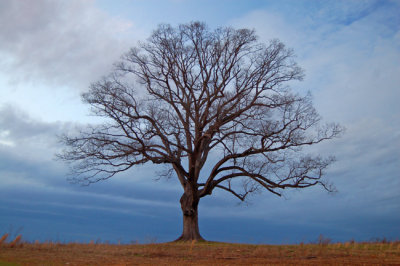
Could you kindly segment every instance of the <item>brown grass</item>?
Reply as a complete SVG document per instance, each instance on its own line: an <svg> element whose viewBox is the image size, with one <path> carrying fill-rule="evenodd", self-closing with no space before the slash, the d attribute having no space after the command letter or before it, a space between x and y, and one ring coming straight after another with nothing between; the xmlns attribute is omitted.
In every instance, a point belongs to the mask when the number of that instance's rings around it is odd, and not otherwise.
<svg viewBox="0 0 400 266"><path fill-rule="evenodd" d="M138 265L142 264L159 265L274 265L371 265L400 265L400 242L374 243L362 243L348 242L344 243L283 245L255 245L208 242L169 243L159 244L137 244L123 245L99 244L92 241L88 244L70 243L66 244L54 242L39 243L39 242L21 244L20 238L9 243L3 243L0 249L0 265Z"/></svg>
<svg viewBox="0 0 400 266"><path fill-rule="evenodd" d="M5 244L7 237L8 239L8 234L4 234L0 239L0 247L4 242Z"/></svg>
<svg viewBox="0 0 400 266"><path fill-rule="evenodd" d="M22 247L23 243L21 243L21 240L22 236L20 235L18 235L14 240L7 245L7 246L11 248L18 247Z"/></svg>

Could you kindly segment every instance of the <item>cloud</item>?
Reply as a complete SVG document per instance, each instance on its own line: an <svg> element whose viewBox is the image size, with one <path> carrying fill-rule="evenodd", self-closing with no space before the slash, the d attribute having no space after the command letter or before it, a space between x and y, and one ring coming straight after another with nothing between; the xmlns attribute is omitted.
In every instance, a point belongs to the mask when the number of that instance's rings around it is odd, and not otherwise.
<svg viewBox="0 0 400 266"><path fill-rule="evenodd" d="M38 239L42 241L61 237L60 241L91 240L99 238L115 241L118 239L146 241L146 237L156 236L163 241L171 240L178 232L165 236L169 230L175 230L176 219L180 213L179 204L179 195L173 182L160 181L154 184L154 167L140 167L122 174L115 178L87 187L69 184L66 179L67 167L62 162L54 161L54 153L61 151L56 135L73 130L77 124L60 122L44 122L33 118L27 113L12 106L3 106L0 110L0 147L0 222L0 232L7 232L11 226L24 228L22 232L26 240L33 240ZM169 228L160 230L167 223ZM119 224L113 230L111 224Z"/></svg>
<svg viewBox="0 0 400 266"><path fill-rule="evenodd" d="M108 72L120 55L127 50L132 40L131 31L133 27L132 23L111 17L95 7L95 1L83 1L77 0L63 1L40 0L36 1L23 0L19 1L1 1L0 6L0 53L1 65L7 76L13 82L25 82L31 80L42 83L60 86L70 85L79 89L86 88L88 84Z"/></svg>
<svg viewBox="0 0 400 266"><path fill-rule="evenodd" d="M288 7L273 11L259 10L234 21L235 26L255 28L262 41L277 37L295 49L300 65L304 67L307 75L304 82L293 84L294 90L311 90L314 96L315 106L325 120L339 122L350 130L352 138L365 135L367 131L370 135L368 141L372 140L388 142L387 135L398 136L400 125L396 118L400 113L400 107L397 103L400 93L398 86L400 82L400 43L397 41L400 35L400 18L395 10L400 5L396 2L384 1L334 1L322 4L306 5L300 1L295 1L300 8L296 17L287 16ZM310 12L304 9L310 8L319 12ZM346 17L347 23L341 23ZM328 10L332 11L326 18ZM355 139L347 138L348 142Z"/></svg>
<svg viewBox="0 0 400 266"><path fill-rule="evenodd" d="M157 236L159 241L170 241L179 235L181 217L179 198L182 191L176 180L154 182L154 166L150 165L127 172L112 179L87 187L71 186L65 180L66 168L50 159L59 147L56 140L56 133L71 130L75 124L69 123L50 123L36 120L22 111L9 106L0 110L0 128L8 132L6 140L15 143L13 147L2 145L0 151L0 214L4 218L0 223L0 230L7 230L10 224L24 227L23 236L30 240L60 239L67 241L83 240L88 241L99 238L115 241L120 238L127 240L135 239L144 242L148 236ZM352 127L340 143L328 144L323 149L338 151L339 162L332 170L329 175L339 188L339 194L332 196L317 188L288 193L286 198L279 198L267 193L255 196L250 204L237 206L237 200L224 192L214 193L210 198L204 198L200 204L200 226L205 238L223 241L283 243L288 242L308 241L321 233L336 240L345 241L352 237L361 240L383 236L392 237L397 235L395 226L399 220L399 202L396 188L400 185L394 175L400 158L395 146L385 146L385 141L396 142L398 136L391 135L392 130L384 131L388 128L375 121L376 135L382 137L381 142L375 142L377 148L371 153L369 143L376 141L376 136L367 132L360 134L358 127L363 128L372 121L365 121L356 127ZM382 183L376 178L378 174L384 174ZM384 228L378 224L385 224Z"/></svg>
<svg viewBox="0 0 400 266"><path fill-rule="evenodd" d="M276 199L262 198L255 204L260 208L264 205L270 216L293 225L306 224L312 221L322 229L324 224L332 232L335 223L346 225L349 230L348 235L361 238L369 235L368 228L375 234L384 234L398 237L400 233L396 224L400 219L399 187L400 143L400 108L397 102L400 97L398 86L400 82L400 47L398 39L400 35L400 18L396 12L399 6L398 2L388 1L336 1L304 5L304 2L296 1L295 7L284 5L278 9L258 10L232 22L237 27L255 28L262 42L272 38L279 38L290 47L294 48L299 64L305 68L307 76L303 83L292 84L293 89L301 91L309 89L314 95L315 106L325 120L338 122L347 128L342 138L314 147L308 151L325 155L334 154L338 161L330 167L327 177L335 184L339 191L336 195L329 197L313 188L299 193L288 193L288 201L282 202ZM243 216L265 218L270 217L257 211L258 207L243 210ZM378 226L385 223L385 228ZM294 222L289 220L298 217ZM305 8L317 11L311 12Z"/></svg>
<svg viewBox="0 0 400 266"><path fill-rule="evenodd" d="M13 157L16 159L40 163L51 161L55 150L57 147L57 142L56 135L60 135L69 128L73 127L73 123L62 123L58 122L52 123L41 122L30 117L28 113L11 105L2 105L0 108L0 152L6 153L8 158Z"/></svg>

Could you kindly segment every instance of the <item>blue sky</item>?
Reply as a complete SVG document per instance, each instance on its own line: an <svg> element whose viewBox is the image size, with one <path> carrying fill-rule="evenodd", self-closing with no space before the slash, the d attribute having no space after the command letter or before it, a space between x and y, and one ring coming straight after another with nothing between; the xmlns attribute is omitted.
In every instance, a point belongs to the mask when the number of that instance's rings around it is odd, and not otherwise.
<svg viewBox="0 0 400 266"><path fill-rule="evenodd" d="M0 0L0 160L0 233L22 233L26 240L88 241L93 240L131 242L171 241L181 234L180 186L175 179L157 181L157 167L145 165L100 183L84 187L66 182L67 167L61 162L54 160L54 154L62 149L57 139L58 135L89 123L100 122L97 118L90 116L87 106L81 103L80 96L90 84L109 72L119 56L139 41L147 38L159 23L179 24L195 20L205 21L211 28L222 26L255 29L261 41L278 38L295 51L296 59L306 72L304 81L290 84L294 91L312 91L315 106L326 122L337 122L346 127L346 132L341 138L313 147L309 152L336 156L337 162L329 168L327 178L336 185L338 192L330 195L319 188L288 191L280 198L266 192L252 196L248 204L238 204L237 200L224 192L216 193L200 202L199 212L201 232L205 239L249 243L296 243L316 240L320 234L335 241L358 240L370 240L376 238L400 239L400 87L400 1L289 1L245 0L197 1L186 0L88 1Z"/></svg>

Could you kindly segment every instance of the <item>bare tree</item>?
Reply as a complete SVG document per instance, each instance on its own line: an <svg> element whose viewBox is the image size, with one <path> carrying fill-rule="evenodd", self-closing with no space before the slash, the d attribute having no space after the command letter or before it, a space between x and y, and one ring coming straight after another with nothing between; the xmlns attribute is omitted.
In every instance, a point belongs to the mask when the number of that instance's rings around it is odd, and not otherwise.
<svg viewBox="0 0 400 266"><path fill-rule="evenodd" d="M310 96L293 93L286 84L290 81L303 79L303 71L293 60L293 52L276 39L266 45L258 41L254 31L246 29L219 28L211 31L204 23L194 22L173 28L169 25L162 25L154 31L150 38L125 54L117 65L114 72L102 80L91 85L90 90L83 94L83 100L91 106L94 114L106 118L105 123L84 129L78 136L63 136L66 148L58 157L69 162L76 181L88 184L109 178L136 165L149 162L168 165L182 185L183 193L180 202L183 215L183 232L178 240L202 239L198 225L198 205L201 198L211 194L216 189L227 191L243 202L250 193L263 189L280 196L284 188L303 188L320 185L330 192L333 188L323 180L324 170L334 159L302 155L302 147L336 137L342 129L336 124L321 125L319 116L312 105Z"/></svg>

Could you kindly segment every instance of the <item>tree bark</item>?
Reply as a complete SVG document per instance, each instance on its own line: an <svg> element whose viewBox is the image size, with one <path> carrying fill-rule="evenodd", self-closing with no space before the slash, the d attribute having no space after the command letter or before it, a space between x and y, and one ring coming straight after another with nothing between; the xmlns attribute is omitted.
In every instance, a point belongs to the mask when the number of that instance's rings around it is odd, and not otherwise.
<svg viewBox="0 0 400 266"><path fill-rule="evenodd" d="M199 197L196 195L198 194L186 189L180 200L183 217L183 230L182 235L175 241L185 241L200 240L204 240L200 234L199 230L198 219L198 209Z"/></svg>

